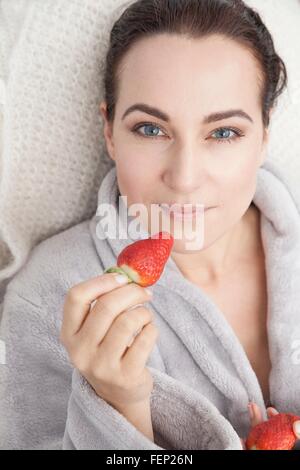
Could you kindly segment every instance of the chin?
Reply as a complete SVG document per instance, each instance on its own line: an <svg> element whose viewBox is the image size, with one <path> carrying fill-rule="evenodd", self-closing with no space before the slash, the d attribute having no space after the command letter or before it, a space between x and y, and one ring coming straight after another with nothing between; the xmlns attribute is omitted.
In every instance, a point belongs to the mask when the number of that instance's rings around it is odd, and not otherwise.
<svg viewBox="0 0 300 470"><path fill-rule="evenodd" d="M182 239L178 239L174 238L174 242L172 250L172 252L184 254L189 254L196 253L205 249L206 247L203 239L199 238L198 240L194 235L194 237L190 239L190 240L186 238Z"/></svg>

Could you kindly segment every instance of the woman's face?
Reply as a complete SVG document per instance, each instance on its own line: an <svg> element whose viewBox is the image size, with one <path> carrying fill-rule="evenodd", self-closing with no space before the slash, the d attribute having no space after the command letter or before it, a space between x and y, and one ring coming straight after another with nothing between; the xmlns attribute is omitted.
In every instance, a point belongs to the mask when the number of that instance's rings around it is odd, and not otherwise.
<svg viewBox="0 0 300 470"><path fill-rule="evenodd" d="M142 203L148 210L147 220L149 235L162 229L160 218L159 226L151 227L151 204L158 208L157 203L200 204L211 209L204 212L204 237L201 249L208 247L235 225L247 211L255 192L257 172L265 157L267 134L264 130L259 92L259 70L253 56L237 43L219 36L211 36L205 39L191 40L178 36L160 35L139 42L129 51L120 67L120 87L114 122L111 128L107 122L105 102L101 103L100 109L104 119L104 134L109 155L115 161L120 193L127 198L127 204ZM170 228L175 238L173 250L184 254L186 248L186 237L177 238L177 225L184 223L179 219L170 217ZM140 110L135 110L124 115L129 108L137 104L144 104L156 110L153 114Z"/></svg>

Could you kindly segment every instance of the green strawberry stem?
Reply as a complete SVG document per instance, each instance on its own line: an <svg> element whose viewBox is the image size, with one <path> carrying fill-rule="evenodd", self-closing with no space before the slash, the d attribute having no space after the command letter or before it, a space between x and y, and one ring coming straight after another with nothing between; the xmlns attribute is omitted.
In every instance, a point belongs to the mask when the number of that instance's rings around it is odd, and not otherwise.
<svg viewBox="0 0 300 470"><path fill-rule="evenodd" d="M108 268L103 272L106 273L115 273L113 272L119 273L126 276L129 280L129 283L134 282L123 269L117 266L113 266L113 267Z"/></svg>

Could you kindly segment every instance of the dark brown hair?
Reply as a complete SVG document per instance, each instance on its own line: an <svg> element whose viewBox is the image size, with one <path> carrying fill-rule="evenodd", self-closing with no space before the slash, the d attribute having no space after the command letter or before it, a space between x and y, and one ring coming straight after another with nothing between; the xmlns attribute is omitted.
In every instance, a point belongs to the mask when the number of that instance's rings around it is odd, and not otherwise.
<svg viewBox="0 0 300 470"><path fill-rule="evenodd" d="M214 34L218 34L234 40L248 49L258 63L260 72L260 97L262 108L262 118L264 126L268 127L270 118L269 114L270 110L276 103L276 99L283 91L287 84L287 71L284 63L275 50L272 36L264 24L258 12L248 6L241 0L138 0L128 5L110 31L109 46L105 61L104 84L105 100L107 104L107 117L110 123L114 121L115 107L118 97L118 67L131 46L141 39L151 36L166 33L173 35L182 35L188 38L199 38Z"/></svg>

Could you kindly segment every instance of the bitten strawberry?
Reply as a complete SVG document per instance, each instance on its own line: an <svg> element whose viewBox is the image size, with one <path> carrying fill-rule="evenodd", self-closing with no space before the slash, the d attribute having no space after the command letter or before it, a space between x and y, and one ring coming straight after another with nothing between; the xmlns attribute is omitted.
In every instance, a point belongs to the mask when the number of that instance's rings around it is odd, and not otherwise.
<svg viewBox="0 0 300 470"><path fill-rule="evenodd" d="M294 446L297 438L293 430L293 423L298 420L300 420L300 417L290 414L282 413L278 413L267 420L253 427L246 441L246 450L291 450Z"/></svg>
<svg viewBox="0 0 300 470"><path fill-rule="evenodd" d="M105 272L118 272L122 274L126 274L129 278L131 282L135 282L143 287L151 286L160 278L173 246L174 240L171 234L167 232L160 232L147 239L139 240L129 245L122 250L117 259L117 266L106 269Z"/></svg>

